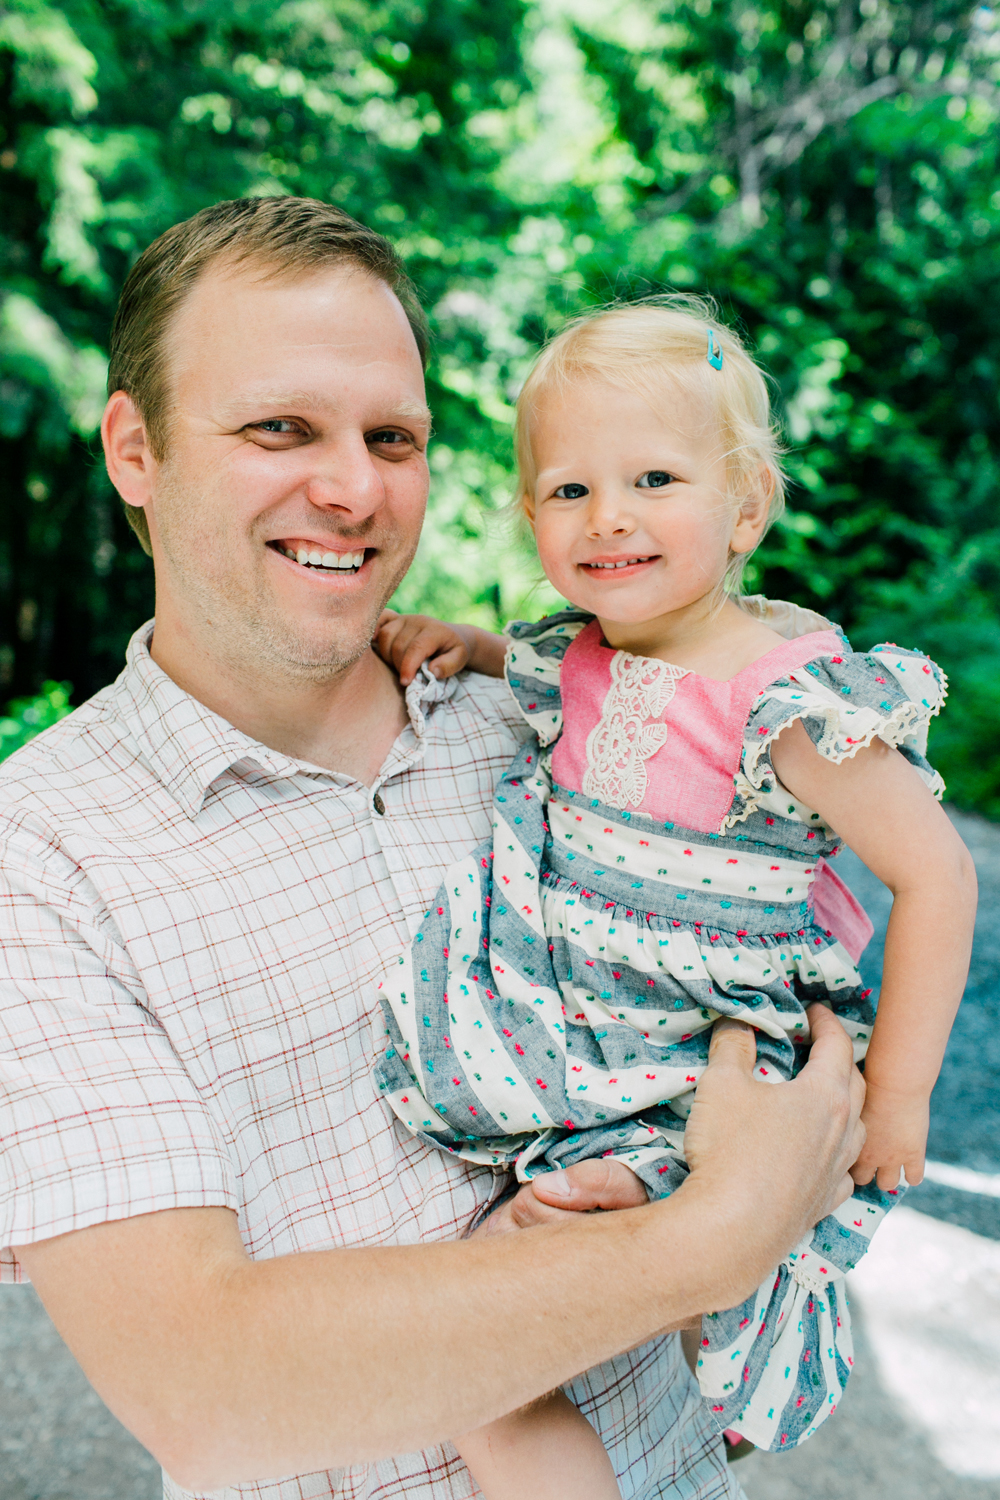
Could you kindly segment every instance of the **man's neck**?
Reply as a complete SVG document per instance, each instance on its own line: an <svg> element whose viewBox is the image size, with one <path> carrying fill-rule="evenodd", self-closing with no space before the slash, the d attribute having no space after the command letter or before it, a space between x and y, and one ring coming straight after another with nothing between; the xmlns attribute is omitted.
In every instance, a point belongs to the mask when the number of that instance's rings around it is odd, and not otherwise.
<svg viewBox="0 0 1000 1500"><path fill-rule="evenodd" d="M314 682L267 670L258 664L252 670L228 665L187 639L182 648L173 631L156 629L150 648L152 659L178 686L243 733L274 750L332 771L349 775L368 786L373 783L393 743L408 722L404 695L395 673L369 648L358 660L327 681Z"/></svg>

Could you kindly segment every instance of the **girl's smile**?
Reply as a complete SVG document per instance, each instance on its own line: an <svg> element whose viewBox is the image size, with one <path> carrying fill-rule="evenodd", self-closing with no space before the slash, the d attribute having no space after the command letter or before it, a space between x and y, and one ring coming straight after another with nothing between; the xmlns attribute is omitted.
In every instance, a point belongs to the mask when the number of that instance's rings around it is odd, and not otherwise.
<svg viewBox="0 0 1000 1500"><path fill-rule="evenodd" d="M592 572L614 572L623 577L623 570L628 570L628 576L632 577L642 568L659 560L659 556L629 557L606 557L596 558L579 565L585 570Z"/></svg>

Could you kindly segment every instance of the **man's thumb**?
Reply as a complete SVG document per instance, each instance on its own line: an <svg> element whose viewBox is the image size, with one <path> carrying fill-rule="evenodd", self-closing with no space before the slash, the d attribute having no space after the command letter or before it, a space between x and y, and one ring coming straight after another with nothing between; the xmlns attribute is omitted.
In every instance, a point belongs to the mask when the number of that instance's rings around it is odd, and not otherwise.
<svg viewBox="0 0 1000 1500"><path fill-rule="evenodd" d="M745 1023L726 1017L721 1017L714 1025L709 1054L709 1064L727 1064L738 1068L745 1073L751 1073L756 1061L756 1041L754 1029Z"/></svg>

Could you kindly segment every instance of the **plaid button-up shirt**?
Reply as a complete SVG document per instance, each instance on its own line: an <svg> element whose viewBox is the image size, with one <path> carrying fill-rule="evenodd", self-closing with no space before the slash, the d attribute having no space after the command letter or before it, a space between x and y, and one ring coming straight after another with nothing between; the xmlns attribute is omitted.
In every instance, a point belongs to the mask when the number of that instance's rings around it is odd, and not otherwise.
<svg viewBox="0 0 1000 1500"><path fill-rule="evenodd" d="M440 1154L398 1132L372 1081L373 1060L381 1026L375 991L379 975L414 933L448 863L489 834L492 786L525 732L503 684L472 675L439 683L422 676L407 693L409 720L372 787L270 750L232 727L181 690L150 660L150 625L135 634L119 681L9 759L0 770L0 1243L0 1279L20 1280L17 1246L107 1221L177 1207L223 1205L236 1210L247 1253L256 1258L345 1246L419 1243L458 1237L499 1189L494 1173ZM701 1500L740 1494L727 1473L713 1425L677 1356L677 1339L662 1339L581 1378L570 1392L600 1429L627 1496L676 1495ZM240 1486L225 1495L280 1500L405 1496L457 1500L479 1493L454 1449L448 1444L426 1452L339 1471ZM166 1495L181 1500L185 1494L167 1478Z"/></svg>

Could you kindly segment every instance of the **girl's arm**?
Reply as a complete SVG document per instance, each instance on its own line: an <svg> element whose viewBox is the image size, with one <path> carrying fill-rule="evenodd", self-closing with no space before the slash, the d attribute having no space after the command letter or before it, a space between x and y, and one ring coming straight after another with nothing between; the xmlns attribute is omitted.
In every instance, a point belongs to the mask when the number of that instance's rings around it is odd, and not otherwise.
<svg viewBox="0 0 1000 1500"><path fill-rule="evenodd" d="M431 672L441 680L465 668L496 678L503 678L507 638L471 625L452 625L424 615L399 614L386 609L380 618L373 644L378 652L397 672L404 688L412 682L423 663L429 660Z"/></svg>
<svg viewBox="0 0 1000 1500"><path fill-rule="evenodd" d="M781 783L832 827L894 894L885 948L884 974L876 1021L865 1064L867 1095L863 1117L869 1136L852 1173L858 1183L875 1178L883 1191L898 1185L900 1167L911 1185L922 1181L931 1091L939 1073L947 1040L967 978L976 905L977 884L973 860L938 802L903 756L879 740L839 765L821 757L800 721L783 732L773 745L772 764Z"/></svg>

